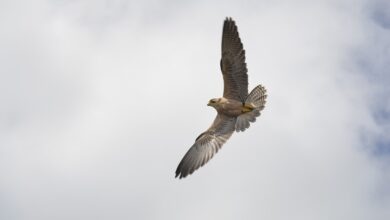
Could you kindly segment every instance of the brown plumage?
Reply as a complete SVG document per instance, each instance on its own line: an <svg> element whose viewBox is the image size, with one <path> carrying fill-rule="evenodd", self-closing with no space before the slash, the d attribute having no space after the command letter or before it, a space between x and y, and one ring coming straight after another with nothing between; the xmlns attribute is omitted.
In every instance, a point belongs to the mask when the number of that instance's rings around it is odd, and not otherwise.
<svg viewBox="0 0 390 220"><path fill-rule="evenodd" d="M222 73L224 81L224 89L222 98L214 98L209 101L208 105L214 107L218 113L213 123L208 130L199 135L192 146L185 155L179 164L176 171L176 177L183 178L191 174L200 167L207 163L230 137L236 131L243 131L250 126L250 122L254 122L259 115L265 104L267 95L264 87L260 85L256 86L248 96L248 80L247 69L245 61L245 51L241 42L235 22L230 18L226 18L223 25L222 44L222 57L220 63Z"/></svg>
<svg viewBox="0 0 390 220"><path fill-rule="evenodd" d="M224 22L222 40L222 49L220 65L223 76L224 82L224 88L223 97L228 99L232 99L244 102L248 94L248 80L247 69L245 61L245 51L241 42L235 22L231 18L227 18Z"/></svg>

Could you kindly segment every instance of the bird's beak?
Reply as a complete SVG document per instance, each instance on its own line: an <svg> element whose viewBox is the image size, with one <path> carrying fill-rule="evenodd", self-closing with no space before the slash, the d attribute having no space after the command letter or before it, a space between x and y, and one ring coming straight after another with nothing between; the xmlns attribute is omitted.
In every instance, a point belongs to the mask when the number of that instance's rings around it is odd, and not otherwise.
<svg viewBox="0 0 390 220"><path fill-rule="evenodd" d="M207 106L211 106L210 101L207 105Z"/></svg>

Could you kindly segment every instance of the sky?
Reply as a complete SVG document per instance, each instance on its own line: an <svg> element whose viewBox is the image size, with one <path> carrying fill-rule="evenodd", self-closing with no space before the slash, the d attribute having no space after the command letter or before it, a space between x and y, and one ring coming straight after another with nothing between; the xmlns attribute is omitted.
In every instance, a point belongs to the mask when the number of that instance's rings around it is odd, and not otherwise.
<svg viewBox="0 0 390 220"><path fill-rule="evenodd" d="M3 1L0 7L0 219L23 220L190 219L247 219L390 220L390 63L390 2L385 0L209 1L179 1L69 0ZM222 24L227 15L235 20L246 52L250 90L258 84L264 85L268 92L267 104L259 119L246 132L235 134L209 163L185 179L174 179L174 172L180 160L199 134L209 127L216 114L215 110L206 106L209 99L222 96L223 84L219 66Z"/></svg>

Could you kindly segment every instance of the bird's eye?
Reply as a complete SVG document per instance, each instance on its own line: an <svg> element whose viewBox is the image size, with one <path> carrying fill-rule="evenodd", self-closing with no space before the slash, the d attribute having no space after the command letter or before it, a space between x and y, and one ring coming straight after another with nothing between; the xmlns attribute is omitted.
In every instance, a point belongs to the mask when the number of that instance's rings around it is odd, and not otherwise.
<svg viewBox="0 0 390 220"><path fill-rule="evenodd" d="M214 100L210 100L211 103L216 103L216 101Z"/></svg>

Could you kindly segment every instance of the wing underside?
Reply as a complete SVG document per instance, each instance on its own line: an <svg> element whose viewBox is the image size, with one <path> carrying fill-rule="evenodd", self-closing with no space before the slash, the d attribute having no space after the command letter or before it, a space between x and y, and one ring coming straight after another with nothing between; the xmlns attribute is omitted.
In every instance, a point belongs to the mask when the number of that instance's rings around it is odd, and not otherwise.
<svg viewBox="0 0 390 220"><path fill-rule="evenodd" d="M239 101L244 102L248 94L248 82L247 67L245 61L245 51L241 42L236 24L231 18L227 18L224 22L223 28L222 41L222 55L220 65L223 76L224 82L224 91L223 95L225 98L238 100Z"/></svg>
<svg viewBox="0 0 390 220"><path fill-rule="evenodd" d="M211 127L207 131L202 133L196 140L195 142L185 155L179 164L176 171L176 177L183 178L191 174L196 170L208 162L218 151L222 146L231 136L235 129L235 123L236 119L218 114Z"/></svg>

